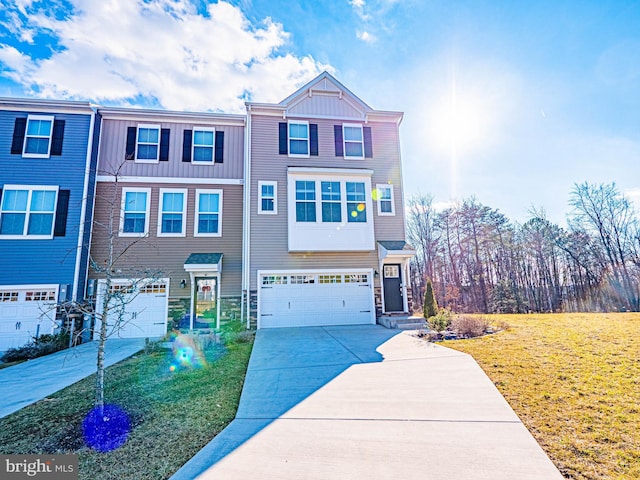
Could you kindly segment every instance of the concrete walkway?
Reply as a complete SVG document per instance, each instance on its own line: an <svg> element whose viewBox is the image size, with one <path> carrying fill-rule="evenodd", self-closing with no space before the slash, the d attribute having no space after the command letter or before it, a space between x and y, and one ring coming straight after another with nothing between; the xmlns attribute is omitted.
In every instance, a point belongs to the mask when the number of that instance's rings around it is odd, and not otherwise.
<svg viewBox="0 0 640 480"><path fill-rule="evenodd" d="M0 419L26 406L36 402L96 372L97 342L90 342L73 348L28 361L0 370ZM107 340L105 352L105 365L109 366L119 362L144 348L144 339L111 339Z"/></svg>
<svg viewBox="0 0 640 480"><path fill-rule="evenodd" d="M378 326L355 326L258 330L236 419L173 476L171 480L214 479L246 480L265 479L344 479L463 480L468 479L515 480L559 480L563 478L485 374L470 356L422 341L406 332L401 333Z"/></svg>

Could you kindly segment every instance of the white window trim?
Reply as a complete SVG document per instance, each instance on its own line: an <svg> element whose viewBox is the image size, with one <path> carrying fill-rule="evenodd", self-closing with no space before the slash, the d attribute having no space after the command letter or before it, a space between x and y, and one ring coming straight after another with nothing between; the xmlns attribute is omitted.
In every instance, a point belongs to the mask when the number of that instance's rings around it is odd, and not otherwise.
<svg viewBox="0 0 640 480"><path fill-rule="evenodd" d="M176 189L170 188L162 189L159 190L159 198L157 230L157 237L186 237L186 215L188 196L188 189ZM183 202L181 214L182 216L182 228L180 233L162 233L162 221L164 197L164 193L183 193ZM179 212L170 212L174 214Z"/></svg>
<svg viewBox="0 0 640 480"><path fill-rule="evenodd" d="M195 202L194 227L194 237L222 237L222 223L223 201L223 190L219 189L196 189ZM199 198L200 194L218 194L219 196L218 228L218 233L198 233L198 220L200 212L199 209Z"/></svg>
<svg viewBox="0 0 640 480"><path fill-rule="evenodd" d="M161 138L161 125L157 124L138 124L136 130L135 156L134 163L152 163L154 164L159 163L159 159ZM139 131L141 128L150 129L157 129L158 131L157 154L155 159L138 159L138 148L140 144L138 138L139 140ZM151 143L142 143L145 145L154 145Z"/></svg>
<svg viewBox="0 0 640 480"><path fill-rule="evenodd" d="M378 195L377 204L377 210L378 216L395 216L395 204L394 189L392 184L377 184L376 188L378 192L377 197ZM384 200L391 202L391 212L383 212L381 205L383 200L382 197L382 190L386 189L390 191L390 200Z"/></svg>
<svg viewBox="0 0 640 480"><path fill-rule="evenodd" d="M346 159L365 159L365 154L364 135L363 126L360 124L354 124L346 123L342 125L343 132L343 157ZM353 141L347 141L345 133L345 127L357 128L360 130L361 134L362 156L355 156L347 155L347 151L346 146L347 143L357 143Z"/></svg>
<svg viewBox="0 0 640 480"><path fill-rule="evenodd" d="M287 149L289 157L298 158L310 158L310 129L308 121L297 120L289 120L287 126ZM290 132L291 131L290 126L293 124L300 125L306 125L307 129L307 137L306 141L307 145L307 154L294 154L290 152L290 143L292 139ZM293 140L303 140L300 138L293 138Z"/></svg>
<svg viewBox="0 0 640 480"><path fill-rule="evenodd" d="M215 163L215 134L216 136L215 128L209 127L197 127L198 126L192 128L191 162L191 163L195 165L205 165L210 166ZM195 131L200 131L213 132L212 158L211 161L195 161L195 148L196 147L195 140ZM200 146L206 146L204 145L197 145Z"/></svg>
<svg viewBox="0 0 640 480"><path fill-rule="evenodd" d="M4 185L3 190L3 196L0 200L0 218L2 214L2 201L6 192L10 190L28 190L27 205L27 209L25 212L25 221L22 235L0 235L0 240L6 240L27 239L34 240L53 239L54 235L58 196L59 186L31 185ZM27 235L31 209L31 200L33 191L55 191L56 195L54 201L53 217L50 235Z"/></svg>
<svg viewBox="0 0 640 480"><path fill-rule="evenodd" d="M328 224L336 224L340 225L346 223L344 219L347 211L346 200L346 182L339 179L331 180L324 179L316 181L316 190L319 190L320 195L319 201L319 205L316 205L316 217L317 223ZM340 204L341 221L337 222L325 222L322 217L322 206L324 202L332 204ZM339 188L340 200L322 200L322 182L337 183L339 184Z"/></svg>
<svg viewBox="0 0 640 480"><path fill-rule="evenodd" d="M50 154L52 141L53 129L55 117L48 115L28 115L27 120L25 127L25 134L23 142L22 157L27 158L50 158ZM48 140L48 149L46 154L30 153L26 153L27 141L29 137L38 138L46 138L43 136L28 136L28 129L30 120L46 120L51 122L51 129L49 133Z"/></svg>
<svg viewBox="0 0 640 480"><path fill-rule="evenodd" d="M121 198L121 210L119 228L119 237L144 237L148 235L149 231L150 212L151 200L151 188L123 188ZM127 232L123 232L125 212L126 194L129 192L137 192L146 193L147 195L144 232L139 233Z"/></svg>
<svg viewBox="0 0 640 480"><path fill-rule="evenodd" d="M273 215L277 215L278 211L277 192L277 181L258 181L258 214ZM273 186L273 194L274 210L262 210L262 199L263 201L262 189L263 185L269 186Z"/></svg>

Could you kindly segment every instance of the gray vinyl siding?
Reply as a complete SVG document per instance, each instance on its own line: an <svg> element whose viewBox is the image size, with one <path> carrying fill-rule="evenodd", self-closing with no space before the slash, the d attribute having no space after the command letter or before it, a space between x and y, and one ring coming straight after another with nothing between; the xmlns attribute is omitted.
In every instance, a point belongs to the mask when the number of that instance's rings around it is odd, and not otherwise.
<svg viewBox="0 0 640 480"><path fill-rule="evenodd" d="M62 190L70 190L66 230L65 235L42 240L22 239L12 240L0 239L0 285L15 284L67 284L72 288L74 277L83 193L91 117L89 113L85 114L58 113L54 110L47 112L40 110L36 112L22 111L0 111L0 189L9 184L39 186L37 185L57 186ZM41 115L53 115L55 119L65 121L62 155L46 158L23 158L21 154L10 154L15 121L17 117L25 118L31 113Z"/></svg>
<svg viewBox="0 0 640 480"><path fill-rule="evenodd" d="M202 178L242 179L243 175L244 141L244 127L236 126L194 123L176 123L158 122L151 119L145 119L141 121L105 119L103 123L103 137L100 154L99 175L112 175L118 171L120 176ZM158 124L163 128L170 129L169 160L156 163L137 163L133 160L125 160L127 128L139 124ZM224 132L224 162L210 165L196 165L182 161L183 155L183 130L191 130L195 126L201 126L214 127L218 131Z"/></svg>
<svg viewBox="0 0 640 480"><path fill-rule="evenodd" d="M148 273L170 278L170 297L179 297L188 298L190 294L190 276L184 269L184 262L191 253L223 253L221 279L221 296L239 296L241 292L242 250L242 217L243 185L203 185L131 183L119 184L99 182L97 186L94 230L92 241L92 256L99 264L103 264L107 256L108 241L107 236L108 229L100 226L108 224L110 205L114 201L117 206L113 229L118 230L121 193L123 188L151 188L151 201L148 239L115 236L115 243L118 251L135 242L117 266L119 277L140 277ZM157 229L160 188L187 188L186 237L157 237ZM221 189L223 193L222 220L222 237L193 237L194 226L196 189ZM90 268L89 278L100 278L104 276ZM187 280L187 288L180 288L180 282L183 278Z"/></svg>
<svg viewBox="0 0 640 480"><path fill-rule="evenodd" d="M283 120L277 117L254 115L252 119L251 159L251 228L250 277L252 290L256 288L256 271L264 269L349 268L378 268L378 254L376 249L370 252L322 252L288 253L287 167L308 167L366 169L373 170L371 185L392 183L394 187L395 216L377 216L377 202L373 200L371 216L374 222L375 240L405 240L404 212L399 147L398 127L395 123L369 122L372 132L373 158L350 160L335 156L334 125L341 124L341 121L321 119L308 119L310 123L318 124L319 155L306 158L293 158L278 154L278 124ZM258 181L277 181L278 215L258 215L257 211L259 198Z"/></svg>

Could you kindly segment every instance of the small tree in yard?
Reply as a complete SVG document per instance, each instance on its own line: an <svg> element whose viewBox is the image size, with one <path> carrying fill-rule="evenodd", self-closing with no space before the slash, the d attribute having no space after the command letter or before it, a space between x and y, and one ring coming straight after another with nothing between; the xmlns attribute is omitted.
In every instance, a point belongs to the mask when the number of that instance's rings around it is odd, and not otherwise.
<svg viewBox="0 0 640 480"><path fill-rule="evenodd" d="M435 297L431 280L429 279L426 284L424 301L423 312L424 317L427 321L431 317L432 317L438 314L439 310L437 302Z"/></svg>

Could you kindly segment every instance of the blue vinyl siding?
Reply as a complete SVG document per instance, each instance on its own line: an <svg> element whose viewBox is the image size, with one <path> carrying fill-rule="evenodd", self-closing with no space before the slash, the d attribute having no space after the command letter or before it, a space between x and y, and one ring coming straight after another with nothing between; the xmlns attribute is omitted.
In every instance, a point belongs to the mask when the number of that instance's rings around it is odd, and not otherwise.
<svg viewBox="0 0 640 480"><path fill-rule="evenodd" d="M56 185L62 190L70 190L69 204L65 236L44 240L10 240L0 239L0 285L15 284L66 284L73 285L82 201L89 131L91 116L87 114L67 114L57 113L54 108L51 112L7 111L0 111L0 188L7 184L28 185ZM48 158L24 158L20 155L9 154L16 117L25 117L31 113L54 115L56 120L65 120L65 125L62 155ZM79 279L83 280L84 272L81 270ZM86 266L86 253L83 260Z"/></svg>

